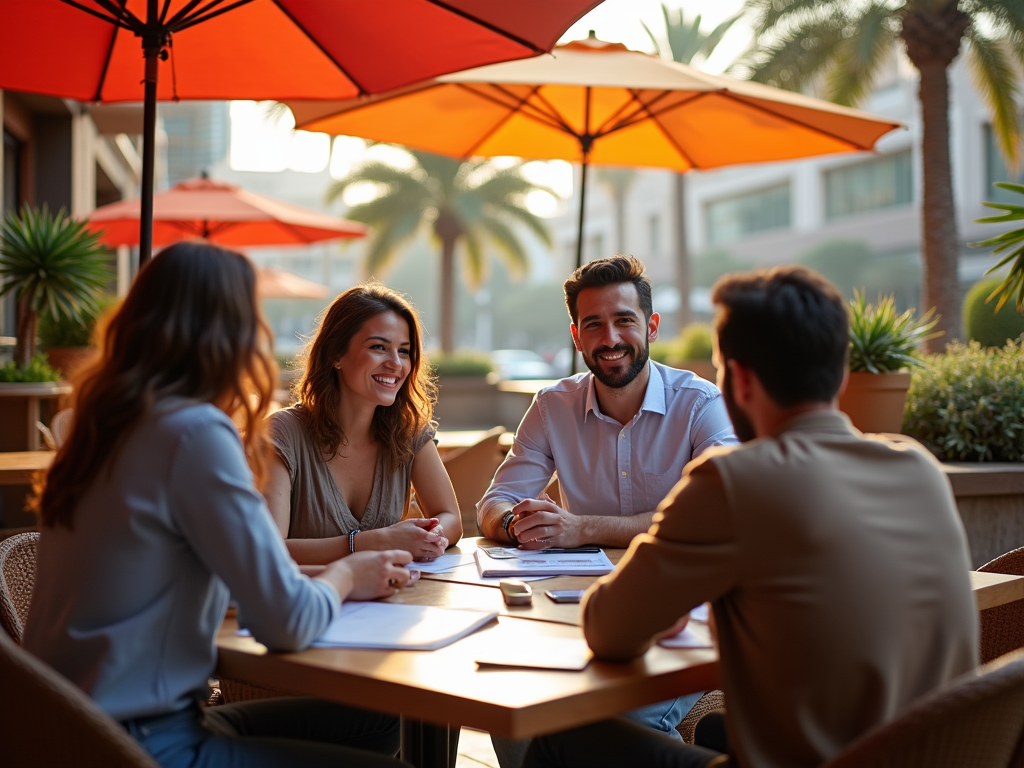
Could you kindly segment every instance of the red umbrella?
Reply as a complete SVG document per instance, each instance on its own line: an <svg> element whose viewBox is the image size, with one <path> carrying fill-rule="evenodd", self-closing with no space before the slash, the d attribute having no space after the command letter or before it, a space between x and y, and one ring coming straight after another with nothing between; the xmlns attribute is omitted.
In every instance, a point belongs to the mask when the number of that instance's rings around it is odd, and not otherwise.
<svg viewBox="0 0 1024 768"><path fill-rule="evenodd" d="M532 56L550 50L562 32L598 2L594 0L373 0L35 0L0 0L0 88L99 102L145 101L140 247L142 262L151 256L156 99L250 99L347 98L388 90L429 77L489 63ZM160 61L166 65L163 79L159 78Z"/></svg>
<svg viewBox="0 0 1024 768"><path fill-rule="evenodd" d="M201 238L226 246L298 245L333 239L363 237L367 233L364 225L306 209L247 191L235 185L204 177L181 182L169 190L154 197L152 238L154 245L163 246L185 239ZM103 233L101 239L110 246L134 245L139 243L140 201L136 199L113 203L98 209L89 216L89 229Z"/></svg>
<svg viewBox="0 0 1024 768"><path fill-rule="evenodd" d="M291 272L276 267L264 266L257 266L257 294L262 298L313 299L326 299L330 292L329 287L303 278Z"/></svg>

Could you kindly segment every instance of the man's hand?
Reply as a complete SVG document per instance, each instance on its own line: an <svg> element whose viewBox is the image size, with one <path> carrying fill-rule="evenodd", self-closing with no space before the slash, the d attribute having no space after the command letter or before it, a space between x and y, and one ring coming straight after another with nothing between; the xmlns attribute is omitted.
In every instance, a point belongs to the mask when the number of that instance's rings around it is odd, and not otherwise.
<svg viewBox="0 0 1024 768"><path fill-rule="evenodd" d="M571 548L587 543L584 528L584 519L560 508L548 497L540 499L526 499L511 509L516 516L515 520L510 527L523 549L536 550L555 546Z"/></svg>

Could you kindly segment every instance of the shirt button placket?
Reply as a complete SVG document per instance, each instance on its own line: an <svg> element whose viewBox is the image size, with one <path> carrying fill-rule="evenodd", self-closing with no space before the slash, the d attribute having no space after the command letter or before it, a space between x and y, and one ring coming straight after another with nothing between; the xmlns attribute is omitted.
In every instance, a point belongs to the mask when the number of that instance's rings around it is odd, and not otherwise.
<svg viewBox="0 0 1024 768"><path fill-rule="evenodd" d="M631 442L629 438L629 430L627 426L619 431L618 451L620 515L629 515L633 513L632 494L632 486L630 478L631 466Z"/></svg>

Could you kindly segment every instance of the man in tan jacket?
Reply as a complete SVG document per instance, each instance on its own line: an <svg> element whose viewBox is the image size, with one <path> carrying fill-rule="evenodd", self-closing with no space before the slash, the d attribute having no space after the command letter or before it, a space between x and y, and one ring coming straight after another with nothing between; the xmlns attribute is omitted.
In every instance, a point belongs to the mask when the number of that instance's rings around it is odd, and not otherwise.
<svg viewBox="0 0 1024 768"><path fill-rule="evenodd" d="M660 633L678 631L691 609L710 600L717 628L729 754L743 768L810 768L834 756L867 729L891 719L914 700L977 665L978 617L970 583L966 540L950 488L934 457L909 437L859 434L835 405L844 378L848 336L844 302L830 283L800 267L724 277L714 289L719 380L741 446L712 449L688 465L682 480L660 506L650 532L635 539L616 571L598 582L584 600L584 632L599 659L628 659L643 654ZM618 719L535 740L525 766L601 766L605 765L708 766L725 760L713 751L677 743Z"/></svg>

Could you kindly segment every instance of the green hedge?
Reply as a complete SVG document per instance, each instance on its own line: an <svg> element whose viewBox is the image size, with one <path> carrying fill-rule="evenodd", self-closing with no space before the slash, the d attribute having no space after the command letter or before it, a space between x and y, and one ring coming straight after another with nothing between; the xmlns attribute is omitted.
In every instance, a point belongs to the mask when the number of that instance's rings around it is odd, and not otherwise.
<svg viewBox="0 0 1024 768"><path fill-rule="evenodd" d="M974 285L966 295L964 303L964 326L968 338L989 347L1000 347L1011 339L1017 339L1024 331L1024 316L1016 310L1014 301L1007 301L996 314L995 309L998 302L998 297L989 302L985 300L1004 282L1000 277L980 281Z"/></svg>
<svg viewBox="0 0 1024 768"><path fill-rule="evenodd" d="M13 360L0 365L0 382L7 383L28 383L51 382L57 381L60 377L60 372L48 364L48 360L45 354L39 353L34 356L26 368L18 368Z"/></svg>
<svg viewBox="0 0 1024 768"><path fill-rule="evenodd" d="M678 336L670 340L654 342L650 346L650 355L655 361L672 366L683 360L711 360L713 349L713 329L709 324L693 323L683 328Z"/></svg>
<svg viewBox="0 0 1024 768"><path fill-rule="evenodd" d="M84 347L90 345L97 318L117 303L117 296L106 295L97 300L97 308L96 312L82 311L82 322L62 314L57 320L47 311L40 314L37 332L41 345L44 349L52 347Z"/></svg>
<svg viewBox="0 0 1024 768"><path fill-rule="evenodd" d="M430 362L433 366L434 374L439 377L447 376L454 377L476 377L485 376L494 370L490 360L486 355L476 352L457 352L450 355L431 358Z"/></svg>
<svg viewBox="0 0 1024 768"><path fill-rule="evenodd" d="M956 343L948 345L946 353L923 358L924 366L914 371L904 418L903 432L919 440L940 459L951 461L1024 462L1024 348L1019 340L998 348L986 348L975 340L966 345Z"/></svg>

